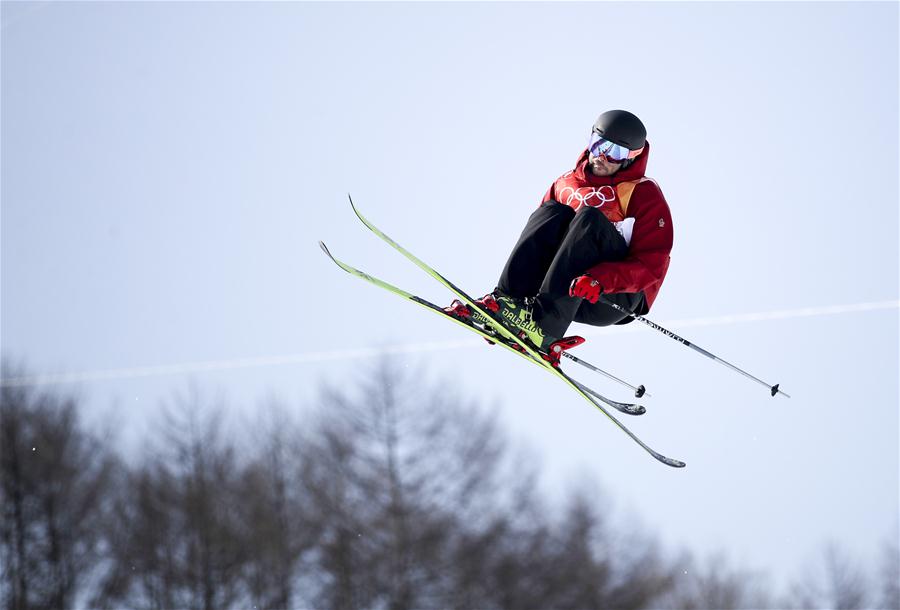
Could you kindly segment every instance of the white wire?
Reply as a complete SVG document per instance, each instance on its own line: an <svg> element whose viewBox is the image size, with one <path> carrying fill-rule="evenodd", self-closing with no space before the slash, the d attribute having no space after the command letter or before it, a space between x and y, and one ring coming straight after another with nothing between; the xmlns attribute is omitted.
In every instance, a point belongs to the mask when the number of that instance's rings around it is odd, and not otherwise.
<svg viewBox="0 0 900 610"><path fill-rule="evenodd" d="M400 344L375 348L356 348L225 360L192 362L184 363L57 373L15 377L0 380L0 386L8 387L37 386L183 374L249 368L300 364L318 362L372 358L387 355L418 353L470 348L481 344L478 339ZM763 321L864 312L899 308L900 300L828 306L666 321L661 326L679 328L734 324ZM588 335L638 330L639 325L632 324L624 327L611 327L589 330Z"/></svg>

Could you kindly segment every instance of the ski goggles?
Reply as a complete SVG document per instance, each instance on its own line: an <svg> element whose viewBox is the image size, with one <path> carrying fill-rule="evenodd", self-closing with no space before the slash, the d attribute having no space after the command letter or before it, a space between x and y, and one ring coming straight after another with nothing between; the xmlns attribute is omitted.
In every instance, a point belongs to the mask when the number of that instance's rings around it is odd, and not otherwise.
<svg viewBox="0 0 900 610"><path fill-rule="evenodd" d="M640 155L644 147L633 151L625 147L605 139L598 133L592 132L589 144L589 152L596 157L603 157L611 161L618 163L635 158Z"/></svg>

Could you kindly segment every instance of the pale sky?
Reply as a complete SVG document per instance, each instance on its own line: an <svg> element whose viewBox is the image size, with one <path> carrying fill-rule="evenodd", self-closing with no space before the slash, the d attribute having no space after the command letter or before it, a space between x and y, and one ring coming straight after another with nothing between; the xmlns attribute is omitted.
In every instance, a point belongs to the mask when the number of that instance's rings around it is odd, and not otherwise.
<svg viewBox="0 0 900 610"><path fill-rule="evenodd" d="M596 480L620 514L629 513L665 541L704 553L721 550L749 566L796 575L827 541L839 542L865 562L877 557L883 540L898 533L898 403L898 206L898 3L361 3L2 3L2 351L38 373L113 371L108 378L57 387L79 391L96 420L114 414L126 437L138 437L158 412L158 404L191 383L245 410L272 394L298 405L314 399L319 381L352 380L375 361L353 351L405 345L399 361L456 382L463 392L498 405L512 438L534 447L546 465L549 490ZM374 223L470 293L489 292L527 217L554 179L572 167L598 114L626 107L643 118L653 148L647 174L658 181L672 209L675 237L670 273L649 317L793 395L772 399L763 388L644 327L599 331L572 326L590 340L576 354L650 390L646 415L624 421L648 445L689 465L680 472L658 464L559 381L420 309L340 272L317 248L322 238L339 258L433 301L447 304L453 297L358 224L345 200L348 191ZM281 357L289 361L242 367L181 367L191 374L131 376L138 367ZM612 398L629 399L628 391L569 366L574 376ZM715 318L784 311L758 320Z"/></svg>

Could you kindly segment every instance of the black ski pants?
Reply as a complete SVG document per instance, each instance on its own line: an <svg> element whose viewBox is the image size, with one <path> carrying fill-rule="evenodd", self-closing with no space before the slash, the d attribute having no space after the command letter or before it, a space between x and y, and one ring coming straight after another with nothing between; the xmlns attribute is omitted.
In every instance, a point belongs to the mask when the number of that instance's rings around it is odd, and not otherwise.
<svg viewBox="0 0 900 610"><path fill-rule="evenodd" d="M568 296L571 281L599 263L621 260L627 255L628 247L623 237L601 211L592 207L584 206L576 212L569 206L551 200L544 203L531 215L503 270L497 287L500 292L516 298L536 297L534 313L536 319L547 334L562 338L572 321L598 326L606 326L618 323L629 317L600 301L594 304L580 298ZM611 293L603 296L633 313L644 304L644 293Z"/></svg>

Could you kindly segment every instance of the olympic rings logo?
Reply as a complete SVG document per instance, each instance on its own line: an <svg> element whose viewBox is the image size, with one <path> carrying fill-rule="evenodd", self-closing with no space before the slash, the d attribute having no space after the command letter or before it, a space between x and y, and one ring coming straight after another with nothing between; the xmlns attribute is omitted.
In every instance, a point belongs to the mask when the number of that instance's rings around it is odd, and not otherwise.
<svg viewBox="0 0 900 610"><path fill-rule="evenodd" d="M605 185L598 188L594 187L582 187L577 189L568 186L563 188L559 191L559 196L562 202L576 210L584 206L599 208L603 207L606 203L615 202L617 197L614 188L608 185Z"/></svg>

